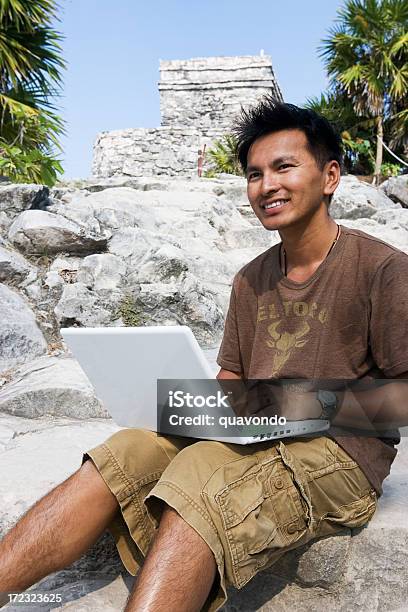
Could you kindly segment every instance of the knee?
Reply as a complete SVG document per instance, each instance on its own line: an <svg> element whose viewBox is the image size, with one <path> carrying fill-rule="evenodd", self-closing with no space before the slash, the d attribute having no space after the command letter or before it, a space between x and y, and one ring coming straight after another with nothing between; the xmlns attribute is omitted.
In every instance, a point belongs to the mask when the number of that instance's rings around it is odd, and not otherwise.
<svg viewBox="0 0 408 612"><path fill-rule="evenodd" d="M104 446L108 451L112 459L121 466L123 470L129 474L138 474L142 468L145 473L150 472L163 471L169 462L169 459L159 442L157 434L147 430L132 428L119 430L104 442Z"/></svg>
<svg viewBox="0 0 408 612"><path fill-rule="evenodd" d="M133 428L128 428L119 430L113 434L103 443L110 448L115 448L130 449L134 450L140 447L140 445L144 446L148 437L151 432L145 430Z"/></svg>
<svg viewBox="0 0 408 612"><path fill-rule="evenodd" d="M208 480L214 472L226 463L231 460L230 453L222 445L217 442L203 440L195 443L181 450L171 463L171 470L175 476L178 472L182 474L190 474L194 475L194 480L199 487Z"/></svg>

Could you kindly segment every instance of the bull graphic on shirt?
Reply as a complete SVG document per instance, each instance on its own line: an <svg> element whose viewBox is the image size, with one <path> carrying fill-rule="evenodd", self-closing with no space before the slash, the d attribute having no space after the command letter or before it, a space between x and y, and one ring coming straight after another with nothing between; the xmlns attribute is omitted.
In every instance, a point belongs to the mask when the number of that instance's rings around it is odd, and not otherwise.
<svg viewBox="0 0 408 612"><path fill-rule="evenodd" d="M266 341L268 347L276 349L274 355L271 376L275 377L289 358L292 352L296 348L301 348L308 342L309 338L303 338L310 332L310 325L305 321L300 325L299 329L292 333L286 331L282 332L277 331L282 320L278 320L268 326L267 330L271 339Z"/></svg>

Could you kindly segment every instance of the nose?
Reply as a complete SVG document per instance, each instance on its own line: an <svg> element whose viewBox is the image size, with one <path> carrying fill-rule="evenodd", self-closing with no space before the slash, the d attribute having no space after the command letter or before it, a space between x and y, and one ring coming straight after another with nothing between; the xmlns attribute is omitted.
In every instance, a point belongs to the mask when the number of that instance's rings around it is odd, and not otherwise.
<svg viewBox="0 0 408 612"><path fill-rule="evenodd" d="M261 187L262 195L266 196L269 194L276 193L280 188L279 176L275 172L269 171L263 174Z"/></svg>

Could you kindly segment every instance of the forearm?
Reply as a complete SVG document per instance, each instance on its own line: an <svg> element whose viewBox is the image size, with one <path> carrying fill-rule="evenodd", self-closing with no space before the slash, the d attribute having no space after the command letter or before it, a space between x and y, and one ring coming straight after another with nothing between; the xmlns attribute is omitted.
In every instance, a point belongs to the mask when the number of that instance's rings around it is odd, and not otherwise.
<svg viewBox="0 0 408 612"><path fill-rule="evenodd" d="M336 391L338 407L334 417L331 421L332 425L373 431L393 429L408 425L408 381L391 380L387 385L378 385L368 390L360 391L347 389L343 391ZM286 391L281 398L279 413L289 420L319 418L322 412L322 406L318 400L316 391L304 392L298 392Z"/></svg>
<svg viewBox="0 0 408 612"><path fill-rule="evenodd" d="M339 400L339 409L333 423L334 425L359 428L363 429L384 430L408 426L408 381L392 380L388 384L364 391L346 391L338 394Z"/></svg>
<svg viewBox="0 0 408 612"><path fill-rule="evenodd" d="M362 391L353 391L349 389L336 392L338 400L338 410L332 422L333 425L359 429L378 431L408 426L408 375L404 374L384 385L378 385L371 389ZM277 388L273 390L274 400L271 404L270 413L276 413L285 417L290 420L317 418L321 415L322 407L318 400L316 391L291 390L287 387L281 389ZM221 370L218 379L240 379L239 374Z"/></svg>

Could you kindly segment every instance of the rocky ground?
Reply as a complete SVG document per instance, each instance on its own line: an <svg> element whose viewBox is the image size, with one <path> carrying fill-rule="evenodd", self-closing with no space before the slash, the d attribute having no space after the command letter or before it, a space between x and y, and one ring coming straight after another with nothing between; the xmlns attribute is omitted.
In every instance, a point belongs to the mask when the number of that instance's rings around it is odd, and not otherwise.
<svg viewBox="0 0 408 612"><path fill-rule="evenodd" d="M180 323L190 325L215 369L215 352L221 336L232 276L242 265L280 239L257 225L246 200L243 179L181 181L121 178L67 185L52 190L32 185L0 185L0 474L0 536L34 501L79 467L82 452L100 442L116 429L79 366L60 341L59 326L103 326ZM290 555L285 562L258 577L242 592L232 594L228 610L337 610L407 610L404 593L407 580L408 521L406 517L408 450L405 439L386 485L378 513L367 529L323 540ZM331 214L339 223L366 231L408 252L408 197L407 178L390 179L378 190L351 177L343 177L331 207ZM63 601L57 607L78 610L121 610L132 580L121 575L121 565L107 535L83 559L43 582L39 588L63 593ZM48 603L42 610L55 607Z"/></svg>

